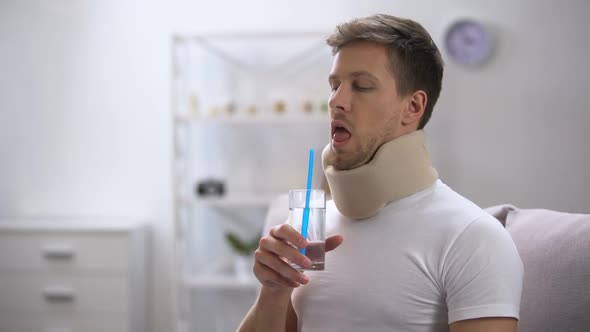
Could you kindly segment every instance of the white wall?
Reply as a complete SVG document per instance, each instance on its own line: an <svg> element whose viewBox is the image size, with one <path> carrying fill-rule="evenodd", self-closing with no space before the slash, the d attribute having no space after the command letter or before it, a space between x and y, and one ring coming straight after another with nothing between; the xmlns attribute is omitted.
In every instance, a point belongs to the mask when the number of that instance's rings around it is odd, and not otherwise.
<svg viewBox="0 0 590 332"><path fill-rule="evenodd" d="M524 207L541 207L590 213L590 154L585 144L590 141L590 114L586 109L585 89L590 85L590 69L586 61L590 45L586 15L590 10L590 3L583 1L482 1L310 1L157 1L4 0L0 7L0 215L120 215L150 218L154 230L152 308L153 331L170 331L172 324L170 309L172 236L170 182L170 143L169 98L170 36L172 32L208 32L246 30L331 30L335 24L350 17L385 12L413 18L423 23L441 47L442 31L453 17L464 15L480 18L492 27L499 44L494 59L483 69L469 70L447 61L442 97L428 129L434 159L444 180L481 205L509 202Z"/></svg>

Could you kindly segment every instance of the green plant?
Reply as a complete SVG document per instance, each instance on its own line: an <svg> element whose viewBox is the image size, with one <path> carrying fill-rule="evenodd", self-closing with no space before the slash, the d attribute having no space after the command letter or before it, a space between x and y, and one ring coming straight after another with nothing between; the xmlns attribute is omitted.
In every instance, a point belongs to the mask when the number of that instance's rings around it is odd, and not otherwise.
<svg viewBox="0 0 590 332"><path fill-rule="evenodd" d="M235 252L240 255L247 256L251 255L258 247L260 236L256 236L256 237L249 241L243 240L233 233L231 232L226 232L225 237L227 241Z"/></svg>

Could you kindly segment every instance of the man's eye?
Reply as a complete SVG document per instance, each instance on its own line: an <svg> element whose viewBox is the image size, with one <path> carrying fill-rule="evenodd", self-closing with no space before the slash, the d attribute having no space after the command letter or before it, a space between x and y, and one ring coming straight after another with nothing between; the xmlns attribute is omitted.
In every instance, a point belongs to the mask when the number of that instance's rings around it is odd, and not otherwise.
<svg viewBox="0 0 590 332"><path fill-rule="evenodd" d="M354 86L353 84L353 88L358 91L365 92L363 91L368 91L372 90L372 87L368 86L355 84Z"/></svg>
<svg viewBox="0 0 590 332"><path fill-rule="evenodd" d="M337 90L339 86L337 85L331 85L331 89L333 92Z"/></svg>

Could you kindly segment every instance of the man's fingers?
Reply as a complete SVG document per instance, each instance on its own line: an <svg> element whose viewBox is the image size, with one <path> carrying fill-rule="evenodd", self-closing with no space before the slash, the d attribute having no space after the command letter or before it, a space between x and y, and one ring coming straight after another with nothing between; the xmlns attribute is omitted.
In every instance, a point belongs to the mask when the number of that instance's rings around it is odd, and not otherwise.
<svg viewBox="0 0 590 332"><path fill-rule="evenodd" d="M263 285L269 286L274 288L279 287L285 287L296 288L300 286L300 284L289 279L285 278L275 271L267 266L258 262L254 267L254 272L257 277Z"/></svg>
<svg viewBox="0 0 590 332"><path fill-rule="evenodd" d="M281 240L279 240L271 236L261 238L259 244L259 248L264 252L269 252L280 257L282 257L301 266L311 266L311 262L308 258L303 255L295 248Z"/></svg>
<svg viewBox="0 0 590 332"><path fill-rule="evenodd" d="M286 241L300 248L304 248L307 244L307 242L300 233L291 226L287 224L282 224L274 227L270 229L270 235L276 238L281 240Z"/></svg>
<svg viewBox="0 0 590 332"><path fill-rule="evenodd" d="M343 241L343 237L340 235L334 235L327 238L326 237L326 241L325 248L326 252L334 249L341 245Z"/></svg>
<svg viewBox="0 0 590 332"><path fill-rule="evenodd" d="M263 250L256 250L255 256L256 262L261 264L267 267L276 272L284 278L295 282L304 284L308 282L308 280L306 276L295 269L276 255L270 252L267 252Z"/></svg>

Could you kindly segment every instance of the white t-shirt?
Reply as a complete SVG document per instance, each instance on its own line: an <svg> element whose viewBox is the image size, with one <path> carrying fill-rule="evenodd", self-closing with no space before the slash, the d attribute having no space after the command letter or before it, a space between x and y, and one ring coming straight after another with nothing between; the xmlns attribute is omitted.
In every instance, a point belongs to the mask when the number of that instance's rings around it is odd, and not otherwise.
<svg viewBox="0 0 590 332"><path fill-rule="evenodd" d="M523 267L516 248L510 236L498 221L474 204L453 191L439 180L431 188L388 204L374 217L359 221L350 220L339 213L332 201L327 202L326 220L327 234L341 234L344 238L343 245L326 254L326 269L322 271L308 271L309 283L293 291L292 302L298 317L299 330L303 332L392 331L448 331L450 323L461 320L485 317L518 317L522 287Z"/></svg>

